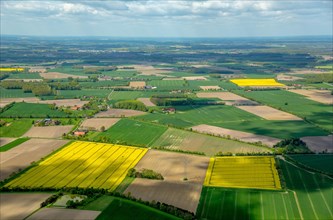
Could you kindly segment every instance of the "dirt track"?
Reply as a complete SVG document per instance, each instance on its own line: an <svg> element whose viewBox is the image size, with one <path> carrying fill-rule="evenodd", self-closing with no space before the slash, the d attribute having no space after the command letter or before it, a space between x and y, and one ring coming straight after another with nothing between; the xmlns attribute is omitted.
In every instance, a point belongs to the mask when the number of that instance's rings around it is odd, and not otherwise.
<svg viewBox="0 0 333 220"><path fill-rule="evenodd" d="M91 119L86 119L81 125L82 128L93 128L95 130L101 130L101 127L104 126L106 130L112 126L120 120L120 118L89 118Z"/></svg>
<svg viewBox="0 0 333 220"><path fill-rule="evenodd" d="M30 130L26 132L23 136L31 137L44 138L58 138L62 137L63 134L66 133L70 132L73 127L73 125L67 125L63 126L52 126L36 127L32 126Z"/></svg>
<svg viewBox="0 0 333 220"><path fill-rule="evenodd" d="M137 165L135 169L139 170L144 168L153 170L162 174L164 178L164 181L143 179L138 178L126 189L125 194L131 191L131 195L137 198L149 201L153 200L167 203L190 211L195 212L199 201L202 186L205 176L209 161L208 157L189 155L177 153L165 152L150 150L148 152ZM184 181L184 177L189 180Z"/></svg>
<svg viewBox="0 0 333 220"><path fill-rule="evenodd" d="M3 220L14 220L23 219L39 208L40 208L40 203L41 203L51 196L51 194L43 193L1 193L0 196L0 219Z"/></svg>
<svg viewBox="0 0 333 220"><path fill-rule="evenodd" d="M100 211L80 210L73 209L55 208L43 208L26 219L29 220L92 220L96 219L99 214L101 213Z"/></svg>
<svg viewBox="0 0 333 220"><path fill-rule="evenodd" d="M31 139L5 152L0 152L0 181L1 181L9 177L13 172L17 172L18 170L23 169L29 166L33 161L37 161L46 156L55 150L59 148L68 142L68 140L58 140L36 139Z"/></svg>
<svg viewBox="0 0 333 220"><path fill-rule="evenodd" d="M95 117L120 117L128 117L142 115L147 113L145 112L135 110L123 109L109 109L109 110L101 112L95 115Z"/></svg>
<svg viewBox="0 0 333 220"><path fill-rule="evenodd" d="M302 119L296 116L286 112L281 111L277 109L267 106L235 106L238 108L248 112L254 114L267 120L302 120Z"/></svg>
<svg viewBox="0 0 333 220"><path fill-rule="evenodd" d="M251 142L249 143L259 142L259 141L268 146L271 147L280 141L280 139L270 137L266 136L258 135L250 133L239 131L213 126L203 124L196 126L192 127L193 130L202 133L211 134L219 136L230 136L231 138L235 138L245 142Z"/></svg>

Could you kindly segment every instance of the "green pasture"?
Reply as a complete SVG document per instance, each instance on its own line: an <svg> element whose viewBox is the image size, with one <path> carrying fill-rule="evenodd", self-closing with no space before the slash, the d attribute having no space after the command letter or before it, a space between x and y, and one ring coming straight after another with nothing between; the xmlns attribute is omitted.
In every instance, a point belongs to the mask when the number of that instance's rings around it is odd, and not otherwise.
<svg viewBox="0 0 333 220"><path fill-rule="evenodd" d="M31 97L35 97L33 93L24 93L23 90L19 89L5 89L1 87L0 88L0 97L1 99L6 98L20 98Z"/></svg>
<svg viewBox="0 0 333 220"><path fill-rule="evenodd" d="M121 119L117 123L107 130L95 136L94 139L96 141L102 140L106 138L108 142L125 144L137 146L143 146L147 147L152 145L167 129L167 127L146 122L141 122L129 119Z"/></svg>
<svg viewBox="0 0 333 220"><path fill-rule="evenodd" d="M333 154L306 154L304 155L289 155L292 159L304 165L312 168L317 170L332 174L333 176Z"/></svg>
<svg viewBox="0 0 333 220"><path fill-rule="evenodd" d="M32 125L32 119L2 119L0 120L5 120L7 123L7 125L0 127L0 137L20 137L30 129Z"/></svg>

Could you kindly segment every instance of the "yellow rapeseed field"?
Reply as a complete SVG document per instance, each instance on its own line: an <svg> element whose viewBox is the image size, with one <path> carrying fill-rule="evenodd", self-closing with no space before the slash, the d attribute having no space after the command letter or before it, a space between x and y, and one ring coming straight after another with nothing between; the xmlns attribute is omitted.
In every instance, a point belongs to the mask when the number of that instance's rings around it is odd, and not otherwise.
<svg viewBox="0 0 333 220"><path fill-rule="evenodd" d="M279 83L274 80L276 79L232 79L230 81L241 87L249 86L256 87L277 87L284 86L284 84Z"/></svg>
<svg viewBox="0 0 333 220"><path fill-rule="evenodd" d="M279 177L275 165L275 161L274 157L268 156L245 156L243 157L221 157L211 158L209 166L207 172L205 180L204 185L209 186L223 187L242 188L273 189L281 189Z"/></svg>
<svg viewBox="0 0 333 220"><path fill-rule="evenodd" d="M19 72L24 71L24 68L0 68L0 72L8 72L21 71Z"/></svg>
<svg viewBox="0 0 333 220"><path fill-rule="evenodd" d="M147 149L118 145L77 141L72 143L60 151L41 162L38 166L31 169L16 179L5 185L8 187L17 187L15 186L32 188L41 187L51 187L55 188L70 187L80 187L85 188L90 187L107 189L111 191L115 190L125 177L129 169L134 167L145 154Z"/></svg>

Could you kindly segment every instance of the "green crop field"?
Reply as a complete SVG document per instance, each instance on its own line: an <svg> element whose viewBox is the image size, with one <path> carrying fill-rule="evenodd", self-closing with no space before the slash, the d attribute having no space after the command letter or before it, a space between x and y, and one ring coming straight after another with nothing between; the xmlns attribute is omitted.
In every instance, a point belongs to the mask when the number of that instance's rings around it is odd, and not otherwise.
<svg viewBox="0 0 333 220"><path fill-rule="evenodd" d="M0 152L4 152L9 150L23 143L28 140L30 139L26 137L22 137L24 138L20 138L13 141L5 145L0 147Z"/></svg>
<svg viewBox="0 0 333 220"><path fill-rule="evenodd" d="M84 96L94 96L102 98L106 98L108 95L112 90L104 89L83 89L81 90L58 90L57 92L57 96L65 98L76 98Z"/></svg>
<svg viewBox="0 0 333 220"><path fill-rule="evenodd" d="M312 136L327 135L327 132L310 124L303 121L274 121L266 120L242 110L232 106L220 105L211 106L176 106L176 114L170 114L168 115L160 113L149 114L141 116L138 116L138 118L154 122L168 125L168 124L179 127L189 127L201 124L207 124L237 130L280 138L285 138L305 136Z"/></svg>
<svg viewBox="0 0 333 220"><path fill-rule="evenodd" d="M322 171L333 175L333 154L308 154L304 155L289 155L292 159L304 165L320 171Z"/></svg>
<svg viewBox="0 0 333 220"><path fill-rule="evenodd" d="M4 126L0 127L0 137L20 137L30 129L32 125L32 119L2 119L4 120L8 123Z"/></svg>
<svg viewBox="0 0 333 220"><path fill-rule="evenodd" d="M332 210L333 198L332 194L333 180L317 174L313 174L298 168L285 162L280 159L280 164L282 169L288 190L279 192L259 190L241 189L235 189L208 187L203 188L197 211L198 219L310 219L333 219Z"/></svg>
<svg viewBox="0 0 333 220"><path fill-rule="evenodd" d="M138 98L149 98L153 95L164 94L169 94L168 92L164 92L146 91L114 91L109 95L109 99L112 101L130 100L134 100Z"/></svg>
<svg viewBox="0 0 333 220"><path fill-rule="evenodd" d="M149 85L151 85L157 87L157 90L174 90L189 89L188 85L187 85L185 80L153 80L146 83Z"/></svg>
<svg viewBox="0 0 333 220"><path fill-rule="evenodd" d="M249 144L225 139L197 133L178 129L173 128L169 128L165 133L161 135L159 139L154 142L151 146L156 147L163 147L173 149L177 149L189 151L204 152L208 156L213 156L219 152L230 152L234 153L241 152L245 153L250 152L266 152L271 151L267 149L259 147Z"/></svg>
<svg viewBox="0 0 333 220"><path fill-rule="evenodd" d="M322 104L308 99L304 96L293 93L283 90L261 91L256 91L248 92L241 90L234 90L235 93L260 102L265 104L270 105L276 108L281 108L281 110L286 111L304 118L309 121L329 131L333 131L333 125L330 120L326 120L329 118L333 118L333 110L332 106Z"/></svg>
<svg viewBox="0 0 333 220"><path fill-rule="evenodd" d="M8 78L9 79L42 79L42 77L38 74L40 73L17 73L13 74L10 74Z"/></svg>
<svg viewBox="0 0 333 220"><path fill-rule="evenodd" d="M48 104L42 104L28 103L22 102L20 103L15 103L12 107L5 111L0 114L0 117L8 118L9 117L37 118L52 117L66 117L67 115L66 113L58 110L52 110Z"/></svg>
<svg viewBox="0 0 333 220"><path fill-rule="evenodd" d="M172 215L163 212L145 205L128 200L109 196L103 196L98 199L87 206L83 209L96 210L103 212L97 217L97 220L106 220L111 219L118 220L116 219L123 220L131 220L135 219L142 220L175 220L180 219ZM102 210L101 210L99 206L106 207Z"/></svg>
<svg viewBox="0 0 333 220"><path fill-rule="evenodd" d="M96 88L105 87L122 86L127 86L128 84L128 82L123 80L106 80L106 81L88 82L80 82L80 85L84 88Z"/></svg>
<svg viewBox="0 0 333 220"><path fill-rule="evenodd" d="M89 74L85 74L83 69L78 68L66 67L56 67L58 68L49 69L48 72L58 72L67 74L76 75L86 76Z"/></svg>
<svg viewBox="0 0 333 220"><path fill-rule="evenodd" d="M105 75L112 77L132 77L137 75L138 73L137 71L133 70L119 70L115 71L103 71L102 74Z"/></svg>
<svg viewBox="0 0 333 220"><path fill-rule="evenodd" d="M23 90L19 89L5 89L1 87L0 88L0 97L1 99L6 98L18 98L31 97L35 97L33 93L24 93Z"/></svg>
<svg viewBox="0 0 333 220"><path fill-rule="evenodd" d="M94 140L99 140L105 137L112 143L118 143L139 146L151 146L167 129L167 127L153 124L145 122L141 122L129 119L122 119L119 121L109 129L106 131L101 133L94 137Z"/></svg>

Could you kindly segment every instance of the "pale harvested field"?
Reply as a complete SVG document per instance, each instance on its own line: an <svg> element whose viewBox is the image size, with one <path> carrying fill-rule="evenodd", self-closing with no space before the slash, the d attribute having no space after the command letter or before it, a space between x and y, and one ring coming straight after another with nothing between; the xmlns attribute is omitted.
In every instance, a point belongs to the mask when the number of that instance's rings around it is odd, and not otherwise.
<svg viewBox="0 0 333 220"><path fill-rule="evenodd" d="M100 211L80 210L74 209L54 208L43 208L26 219L28 220L92 220L96 219L101 212Z"/></svg>
<svg viewBox="0 0 333 220"><path fill-rule="evenodd" d="M42 79L31 79L27 78L29 79L4 79L4 81L16 81L31 82L39 82L44 80Z"/></svg>
<svg viewBox="0 0 333 220"><path fill-rule="evenodd" d="M109 109L109 110L101 112L95 115L95 117L128 117L142 115L147 113L145 112L135 110L123 109Z"/></svg>
<svg viewBox="0 0 333 220"><path fill-rule="evenodd" d="M248 112L254 114L267 120L302 120L302 119L296 116L289 113L278 110L268 106L235 106L238 108Z"/></svg>
<svg viewBox="0 0 333 220"><path fill-rule="evenodd" d="M294 81L302 79L305 79L302 77L292 76L288 75L280 74L277 76L277 80L286 81Z"/></svg>
<svg viewBox="0 0 333 220"><path fill-rule="evenodd" d="M0 219L3 220L18 220L23 219L29 215L36 210L40 208L40 204L53 194L41 193L1 193L0 196Z"/></svg>
<svg viewBox="0 0 333 220"><path fill-rule="evenodd" d="M211 65L203 64L195 64L190 66L193 66L191 67L199 68L212 67Z"/></svg>
<svg viewBox="0 0 333 220"><path fill-rule="evenodd" d="M307 97L308 99L325 104L329 104L332 105L333 103L333 97L330 90L311 90L297 89L295 90L287 90L290 92L296 93Z"/></svg>
<svg viewBox="0 0 333 220"><path fill-rule="evenodd" d="M1 181L9 177L13 172L17 172L19 169L23 169L29 166L33 161L37 161L59 148L68 142L68 140L59 140L37 139L31 139L5 152L0 152L0 181Z"/></svg>
<svg viewBox="0 0 333 220"><path fill-rule="evenodd" d="M32 72L30 73L34 72L38 72L45 73L47 71L45 67L35 66L33 67L29 67L29 72Z"/></svg>
<svg viewBox="0 0 333 220"><path fill-rule="evenodd" d="M1 147L17 139L15 138L6 138L0 137L0 147Z"/></svg>
<svg viewBox="0 0 333 220"><path fill-rule="evenodd" d="M134 88L144 88L146 86L146 82L144 81L132 81L129 83L129 87Z"/></svg>
<svg viewBox="0 0 333 220"><path fill-rule="evenodd" d="M289 72L287 73L290 74L297 74L295 75L300 74L318 74L325 73L325 71L317 69L293 69Z"/></svg>
<svg viewBox="0 0 333 220"><path fill-rule="evenodd" d="M84 76L68 74L57 72L49 72L45 73L40 73L40 76L45 79L61 79L70 77L75 78L88 78L88 76Z"/></svg>
<svg viewBox="0 0 333 220"><path fill-rule="evenodd" d="M189 76L187 77L182 77L182 79L191 80L207 80L207 78L203 76Z"/></svg>
<svg viewBox="0 0 333 220"><path fill-rule="evenodd" d="M62 137L63 134L66 133L70 132L71 130L74 126L72 125L66 125L64 126L51 126L37 127L33 126L30 130L26 132L23 136L31 137L46 138L58 138Z"/></svg>
<svg viewBox="0 0 333 220"><path fill-rule="evenodd" d="M222 89L218 86L201 86L199 87L203 90L219 90Z"/></svg>
<svg viewBox="0 0 333 220"><path fill-rule="evenodd" d="M56 104L56 106L64 106L66 107L71 106L69 107L76 106L81 107L85 104L89 102L87 101L82 101L79 99L61 99L57 100L47 100L39 101L36 103L49 104Z"/></svg>
<svg viewBox="0 0 333 220"><path fill-rule="evenodd" d="M195 212L199 201L203 182L205 178L206 172L209 162L209 158L200 156L189 155L177 153L156 151L157 150L149 150L147 154L142 158L135 168L135 169L139 170L144 168L153 170L162 174L164 178L164 181L156 180L152 180L136 178L126 190L125 194L131 191L131 195L137 198L141 198L142 200L151 201L153 200L162 202L176 206L180 208ZM186 177L187 181L182 180Z"/></svg>
<svg viewBox="0 0 333 220"><path fill-rule="evenodd" d="M243 97L230 92L200 92L195 95L200 98L218 98L222 100L231 100L236 101L241 100L248 101L249 99Z"/></svg>
<svg viewBox="0 0 333 220"><path fill-rule="evenodd" d="M88 129L92 128L94 130L101 130L101 127L104 126L106 130L112 126L120 120L120 118L92 118L84 120L82 124L81 125L82 128L88 128Z"/></svg>
<svg viewBox="0 0 333 220"><path fill-rule="evenodd" d="M167 77L162 79L163 80L168 80L166 81L177 80L183 80L183 78L177 77Z"/></svg>
<svg viewBox="0 0 333 220"><path fill-rule="evenodd" d="M29 103L36 103L40 101L40 99L35 97L27 97L25 98L4 98L0 99L0 106L1 108L13 102L24 102L22 101Z"/></svg>
<svg viewBox="0 0 333 220"><path fill-rule="evenodd" d="M302 137L301 140L303 140L312 151L317 152L321 152L326 150L331 153L333 153L333 135L328 135L330 136L314 136Z"/></svg>
<svg viewBox="0 0 333 220"><path fill-rule="evenodd" d="M138 98L137 100L141 102L146 106L148 107L155 106L157 106L155 104L151 102L150 98Z"/></svg>
<svg viewBox="0 0 333 220"><path fill-rule="evenodd" d="M265 145L272 147L281 140L279 139L266 136L253 134L251 133L234 130L203 124L200 125L192 127L193 130L202 133L208 134L212 134L218 136L230 136L230 138L234 138L242 141L252 143L259 142L259 141Z"/></svg>
<svg viewBox="0 0 333 220"><path fill-rule="evenodd" d="M172 71L169 70L167 69L156 68L152 66L148 65L132 65L129 67L134 67L135 70L141 73L140 75L149 75L162 76L166 76L162 73L166 74ZM122 68L122 66L118 67L121 68Z"/></svg>

